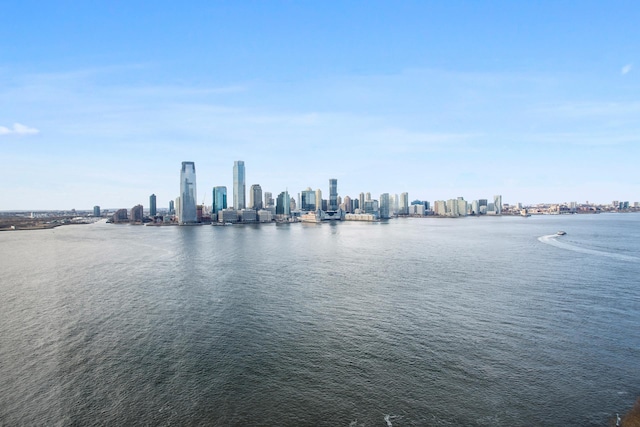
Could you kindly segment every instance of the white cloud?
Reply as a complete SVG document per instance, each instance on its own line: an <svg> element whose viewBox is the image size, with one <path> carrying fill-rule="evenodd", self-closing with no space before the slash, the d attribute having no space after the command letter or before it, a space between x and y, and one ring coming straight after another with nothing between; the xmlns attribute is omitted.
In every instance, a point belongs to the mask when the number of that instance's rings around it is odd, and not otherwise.
<svg viewBox="0 0 640 427"><path fill-rule="evenodd" d="M632 68L632 64L626 64L621 70L621 74L624 75L630 72Z"/></svg>
<svg viewBox="0 0 640 427"><path fill-rule="evenodd" d="M26 126L19 123L14 123L13 127L11 128L0 126L0 136L7 135L29 135L38 134L40 130Z"/></svg>

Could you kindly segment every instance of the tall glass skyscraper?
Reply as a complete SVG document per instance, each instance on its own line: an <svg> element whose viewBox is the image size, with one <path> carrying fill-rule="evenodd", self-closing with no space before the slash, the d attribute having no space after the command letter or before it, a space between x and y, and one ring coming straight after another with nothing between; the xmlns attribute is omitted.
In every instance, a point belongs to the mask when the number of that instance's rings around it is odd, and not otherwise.
<svg viewBox="0 0 640 427"><path fill-rule="evenodd" d="M182 162L182 165L180 179L180 195L179 218L179 224L195 223L197 222L196 197L196 175L194 162Z"/></svg>
<svg viewBox="0 0 640 427"><path fill-rule="evenodd" d="M338 204L337 197L338 199L337 184L337 179L330 179L329 182L330 191L329 194L329 205L328 210L331 211L337 211L338 209Z"/></svg>
<svg viewBox="0 0 640 427"><path fill-rule="evenodd" d="M217 186L213 188L213 194L212 213L215 214L219 211L227 208L227 190L226 186Z"/></svg>
<svg viewBox="0 0 640 427"><path fill-rule="evenodd" d="M245 170L244 161L235 161L233 171L233 187L234 207L236 210L245 209L246 207L246 198L245 200L246 191Z"/></svg>
<svg viewBox="0 0 640 427"><path fill-rule="evenodd" d="M384 193L380 195L379 204L379 215L381 219L388 219L390 216L390 198L388 193Z"/></svg>
<svg viewBox="0 0 640 427"><path fill-rule="evenodd" d="M156 198L155 194L152 194L150 197L150 216L155 216L157 212L156 203Z"/></svg>

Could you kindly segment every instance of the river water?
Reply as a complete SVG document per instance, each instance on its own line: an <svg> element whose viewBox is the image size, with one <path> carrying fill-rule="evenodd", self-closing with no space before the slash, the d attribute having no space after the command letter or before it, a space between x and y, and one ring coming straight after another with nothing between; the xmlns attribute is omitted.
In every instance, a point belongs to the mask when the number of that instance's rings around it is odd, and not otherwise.
<svg viewBox="0 0 640 427"><path fill-rule="evenodd" d="M147 227L98 223L43 230L0 233L0 426L25 425L458 426L602 426L631 407L640 392L640 214L603 214L593 215L434 219L397 219L379 223L300 224L212 227Z"/></svg>

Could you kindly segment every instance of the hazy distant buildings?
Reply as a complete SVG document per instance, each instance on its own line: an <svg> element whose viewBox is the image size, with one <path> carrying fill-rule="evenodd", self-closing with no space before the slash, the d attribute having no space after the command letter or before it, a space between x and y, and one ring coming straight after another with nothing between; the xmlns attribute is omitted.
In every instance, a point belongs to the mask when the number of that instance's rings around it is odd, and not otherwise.
<svg viewBox="0 0 640 427"><path fill-rule="evenodd" d="M194 162L187 161L182 163L180 182L179 218L179 223L182 224L197 223L196 194L196 175Z"/></svg>
<svg viewBox="0 0 640 427"><path fill-rule="evenodd" d="M100 217L101 215L100 206L97 205L93 207L93 216L96 217Z"/></svg>
<svg viewBox="0 0 640 427"><path fill-rule="evenodd" d="M246 208L246 189L245 172L245 168L244 161L239 160L234 162L233 175L233 205L236 210L240 210Z"/></svg>
<svg viewBox="0 0 640 427"><path fill-rule="evenodd" d="M155 194L151 194L149 199L150 213L151 218L157 214L156 201L156 196Z"/></svg>
<svg viewBox="0 0 640 427"><path fill-rule="evenodd" d="M251 185L249 194L250 196L250 201L249 205L250 209L257 210L255 211L262 209L263 205L262 198L262 190L260 184Z"/></svg>

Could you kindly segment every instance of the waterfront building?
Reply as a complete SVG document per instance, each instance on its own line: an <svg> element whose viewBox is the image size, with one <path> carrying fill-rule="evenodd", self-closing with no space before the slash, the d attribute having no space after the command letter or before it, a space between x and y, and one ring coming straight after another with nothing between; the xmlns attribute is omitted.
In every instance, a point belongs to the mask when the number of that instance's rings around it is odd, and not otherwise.
<svg viewBox="0 0 640 427"><path fill-rule="evenodd" d="M446 203L446 207L447 215L450 216L455 217L459 216L458 200L456 199L448 199Z"/></svg>
<svg viewBox="0 0 640 427"><path fill-rule="evenodd" d="M343 204L345 212L350 213L353 211L353 207L351 198L349 196L345 196L344 199Z"/></svg>
<svg viewBox="0 0 640 427"><path fill-rule="evenodd" d="M292 212L296 210L296 202L294 198L290 198L290 202L289 207L290 205L290 212Z"/></svg>
<svg viewBox="0 0 640 427"><path fill-rule="evenodd" d="M317 189L315 193L315 199L316 205L315 210L327 210L325 206L323 204L324 200L322 198L322 193L320 189Z"/></svg>
<svg viewBox="0 0 640 427"><path fill-rule="evenodd" d="M316 193L309 187L300 193L300 209L303 211L315 211L317 204Z"/></svg>
<svg viewBox="0 0 640 427"><path fill-rule="evenodd" d="M175 215L176 219L179 220L180 216L181 205L180 201L180 197L178 196L175 200L175 210L176 208Z"/></svg>
<svg viewBox="0 0 640 427"><path fill-rule="evenodd" d="M273 220L273 216L272 212L268 210L263 209L258 211L257 210L257 215L259 223L265 223L272 222Z"/></svg>
<svg viewBox="0 0 640 427"><path fill-rule="evenodd" d="M457 205L458 215L461 216L465 216L467 215L468 205L467 201L464 200L463 197L458 197L457 201Z"/></svg>
<svg viewBox="0 0 640 427"><path fill-rule="evenodd" d="M494 195L494 210L496 215L501 215L502 213L502 196L500 195Z"/></svg>
<svg viewBox="0 0 640 427"><path fill-rule="evenodd" d="M127 210L125 209L119 209L115 211L112 217L112 222L114 223L127 222L128 220Z"/></svg>
<svg viewBox="0 0 640 427"><path fill-rule="evenodd" d="M364 204L364 213L371 214L378 216L379 216L379 204L377 200L366 200Z"/></svg>
<svg viewBox="0 0 640 427"><path fill-rule="evenodd" d="M227 190L226 186L217 186L213 188L213 191L212 214L217 214L221 210L227 209Z"/></svg>
<svg viewBox="0 0 640 427"><path fill-rule="evenodd" d="M360 209L360 202L359 198L357 198L352 200L352 212L355 212L356 209Z"/></svg>
<svg viewBox="0 0 640 427"><path fill-rule="evenodd" d="M257 211L253 209L243 209L241 210L240 211L240 218L242 222L246 223L250 223L257 222Z"/></svg>
<svg viewBox="0 0 640 427"><path fill-rule="evenodd" d="M239 215L238 211L232 208L228 208L219 211L217 216L219 224L220 223L237 223L239 220Z"/></svg>
<svg viewBox="0 0 640 427"><path fill-rule="evenodd" d="M259 210L263 208L262 201L262 190L260 184L254 184L250 186L249 198L250 196L249 207L250 209Z"/></svg>
<svg viewBox="0 0 640 427"><path fill-rule="evenodd" d="M93 207L93 216L96 217L100 217L101 215L100 208L101 207L97 205Z"/></svg>
<svg viewBox="0 0 640 427"><path fill-rule="evenodd" d="M174 202L175 201L171 200L169 202L169 215L171 215L175 214L175 207Z"/></svg>
<svg viewBox="0 0 640 427"><path fill-rule="evenodd" d="M197 223L197 219L196 202L197 198L196 187L196 175L194 162L188 161L182 162L180 185L180 203L179 224Z"/></svg>
<svg viewBox="0 0 640 427"><path fill-rule="evenodd" d="M363 221L372 222L377 220L376 216L372 214L360 213L349 213L344 215L344 220L349 221Z"/></svg>
<svg viewBox="0 0 640 427"><path fill-rule="evenodd" d="M434 202L434 214L440 216L444 216L447 214L447 210L446 203L444 200L438 200Z"/></svg>
<svg viewBox="0 0 640 427"><path fill-rule="evenodd" d="M363 192L361 192L358 199L359 201L358 207L361 211L362 210L364 209L365 195Z"/></svg>
<svg viewBox="0 0 640 427"><path fill-rule="evenodd" d="M233 176L233 191L234 203L233 205L236 210L240 210L246 208L246 198L245 200L246 192L245 169L244 161L234 161Z"/></svg>
<svg viewBox="0 0 640 427"><path fill-rule="evenodd" d="M379 204L379 215L381 219L388 219L390 216L390 206L389 193L384 193L380 195Z"/></svg>
<svg viewBox="0 0 640 427"><path fill-rule="evenodd" d="M400 194L399 207L399 214L402 215L408 215L409 213L409 197L407 192L404 192Z"/></svg>
<svg viewBox="0 0 640 427"><path fill-rule="evenodd" d="M280 215L286 217L290 217L290 198L288 192L284 191L279 194L277 198L276 207L276 216Z"/></svg>
<svg viewBox="0 0 640 427"><path fill-rule="evenodd" d="M157 214L156 201L156 196L157 195L153 194L151 195L150 196L149 204L150 206L150 216L152 217L156 215Z"/></svg>
<svg viewBox="0 0 640 427"><path fill-rule="evenodd" d="M131 209L130 217L130 221L133 222L142 222L143 220L143 206L139 204L138 204Z"/></svg>
<svg viewBox="0 0 640 427"><path fill-rule="evenodd" d="M330 179L329 182L330 191L329 192L330 196L329 197L329 201L328 210L331 211L337 211L339 203L338 203L337 180L338 179Z"/></svg>
<svg viewBox="0 0 640 427"><path fill-rule="evenodd" d="M425 208L424 204L411 204L409 208L409 215L414 216L424 216L425 214Z"/></svg>

